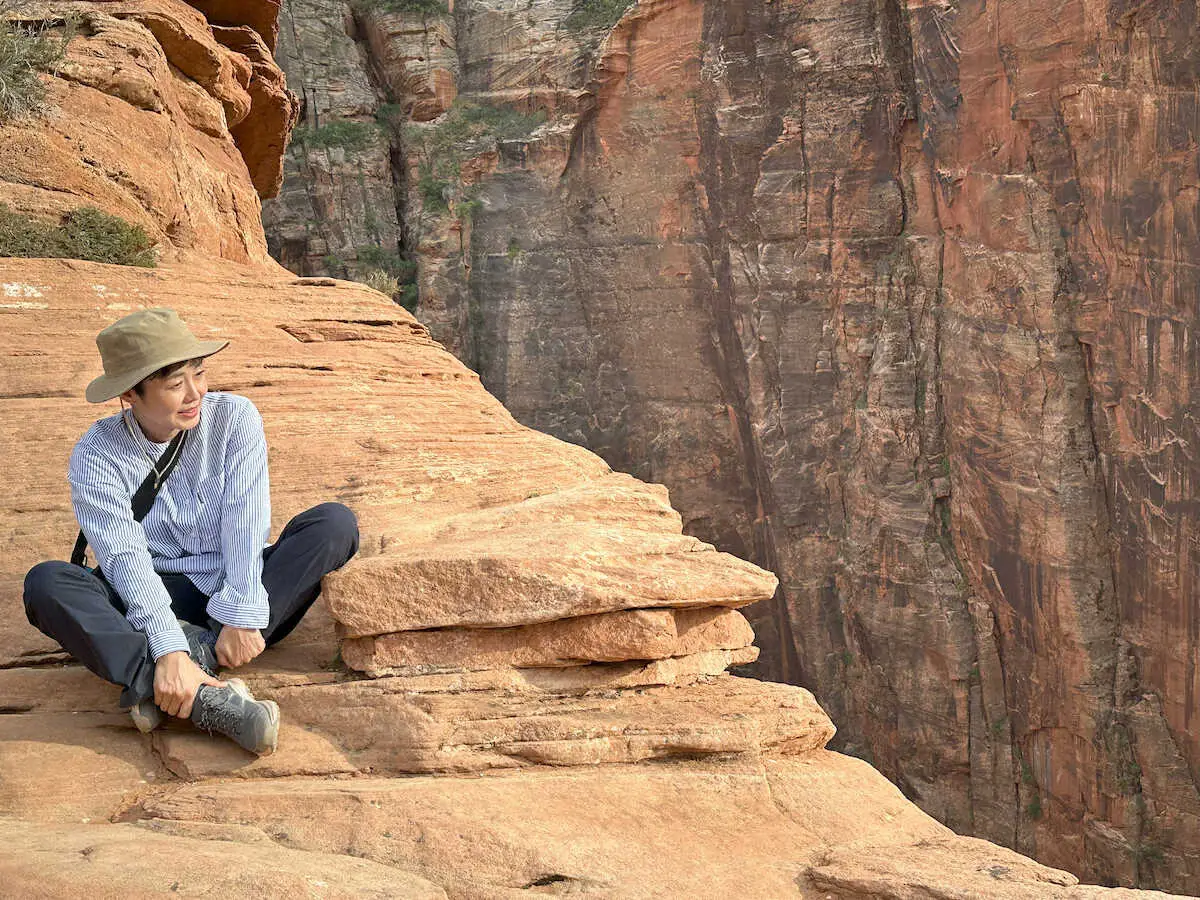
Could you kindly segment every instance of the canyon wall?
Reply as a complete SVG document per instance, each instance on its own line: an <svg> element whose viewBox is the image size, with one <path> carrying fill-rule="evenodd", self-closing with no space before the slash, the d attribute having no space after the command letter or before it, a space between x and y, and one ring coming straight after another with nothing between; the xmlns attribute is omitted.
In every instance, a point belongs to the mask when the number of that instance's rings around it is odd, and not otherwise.
<svg viewBox="0 0 1200 900"><path fill-rule="evenodd" d="M4 46L34 40L43 28L69 39L66 62L41 75L51 101L45 114L0 123L0 190L7 216L34 231L87 204L141 222L156 240L154 268L57 258L0 258L0 452L11 474L0 486L0 882L6 895L56 898L155 897L170 893L238 898L504 898L572 894L641 900L652 897L1003 898L1137 898L1149 893L1079 886L1075 877L981 840L960 837L919 810L863 761L824 749L835 729L807 689L728 675L728 666L754 660L753 633L737 609L775 596L776 576L687 534L664 489L614 471L595 454L523 426L405 310L367 285L295 275L266 257L257 201L274 192L296 102L271 60L277 5L273 2L126 0L110 3L35 3L0 16ZM196 333L232 341L210 365L210 385L247 395L262 412L269 450L273 530L315 503L336 498L355 512L363 536L356 559L324 580L322 597L291 636L237 672L255 694L280 703L279 749L260 758L178 721L144 735L117 704L120 688L95 677L24 620L21 583L30 565L66 554L76 534L65 471L73 443L94 419L119 408L86 404L82 390L98 371L95 333L121 315L155 305L177 309ZM462 169L418 172L417 189L432 208L427 234L452 233L494 198L458 190ZM184 531L202 514L195 484L172 513ZM461 124L521 131L522 123L471 116ZM402 270L387 256L365 250L352 261ZM326 172L339 185L355 165Z"/></svg>
<svg viewBox="0 0 1200 900"><path fill-rule="evenodd" d="M272 242L285 262L307 272L363 273L357 250L373 246L415 266L418 316L524 423L591 448L616 468L668 485L688 532L775 571L781 582L774 599L748 610L763 649L758 674L811 687L839 728L838 746L870 761L939 820L1107 883L1200 890L1199 548L1194 460L1200 100L1196 2L1101 0L640 0L616 20L620 4L459 0L445 13L396 11L404 4L292 1L283 11L296 36L280 62L312 108L368 126L370 148L292 146L283 197L267 209ZM329 33L328 80L310 62ZM369 204L376 232L360 231Z"/></svg>

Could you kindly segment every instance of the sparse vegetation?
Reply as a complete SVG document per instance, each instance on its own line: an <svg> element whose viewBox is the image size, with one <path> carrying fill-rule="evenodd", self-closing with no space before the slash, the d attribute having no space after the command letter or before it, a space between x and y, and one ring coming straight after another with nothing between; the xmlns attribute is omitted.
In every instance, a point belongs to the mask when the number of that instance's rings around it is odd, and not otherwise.
<svg viewBox="0 0 1200 900"><path fill-rule="evenodd" d="M1035 822L1043 816L1043 807L1040 795L1035 793L1030 801L1026 805L1024 810L1027 817Z"/></svg>
<svg viewBox="0 0 1200 900"><path fill-rule="evenodd" d="M0 203L0 256L32 258L47 257L77 259L131 266L154 267L157 261L152 240L141 227L92 207L83 207L70 211L56 224L36 219L10 209L6 204Z"/></svg>
<svg viewBox="0 0 1200 900"><path fill-rule="evenodd" d="M634 4L635 0L579 0L564 21L565 28L575 33L612 29L628 9Z"/></svg>
<svg viewBox="0 0 1200 900"><path fill-rule="evenodd" d="M546 120L545 113L526 114L510 108L457 100L439 122L427 125L411 124L405 131L405 139L412 145L420 147L425 158L453 156L460 165L462 160L469 157L477 142L485 140L522 140L528 138L533 131ZM385 116L389 121L395 121L395 114L388 106Z"/></svg>
<svg viewBox="0 0 1200 900"><path fill-rule="evenodd" d="M460 221L473 221L478 213L483 210L484 205L479 196L480 186L477 184L466 187L461 193L461 198L453 205L453 212Z"/></svg>
<svg viewBox="0 0 1200 900"><path fill-rule="evenodd" d="M394 298L400 292L401 286L398 278L381 270L376 269L369 271L363 279L363 283L375 290Z"/></svg>
<svg viewBox="0 0 1200 900"><path fill-rule="evenodd" d="M398 13L406 13L425 15L444 15L449 13L448 4L442 0L352 0L352 7L357 12Z"/></svg>
<svg viewBox="0 0 1200 900"><path fill-rule="evenodd" d="M318 127L300 126L293 133L293 139L302 142L307 149L324 149L340 147L353 151L363 151L375 142L379 134L377 125L373 123L339 119L335 119Z"/></svg>
<svg viewBox="0 0 1200 900"><path fill-rule="evenodd" d="M74 20L61 21L62 32L58 33L48 25L30 26L0 18L0 123L39 114L46 110L45 88L39 77L40 72L53 72L64 56L68 42L74 33ZM11 4L0 0L0 14L12 8Z"/></svg>
<svg viewBox="0 0 1200 900"><path fill-rule="evenodd" d="M449 180L437 177L434 173L434 165L430 163L423 163L420 168L420 172L418 180L418 191L422 199L424 209L428 212L436 213L449 211L449 206L447 196L450 189L450 184Z"/></svg>
<svg viewBox="0 0 1200 900"><path fill-rule="evenodd" d="M464 191L459 184L463 162L491 147L499 140L525 140L546 118L544 113L526 114L509 108L457 101L438 123L425 125L411 124L404 129L403 140L414 151L419 159L417 189L426 211L435 214L447 213L452 209L462 219L473 217L483 206L469 189ZM394 127L399 118L390 106L381 108L380 118Z"/></svg>
<svg viewBox="0 0 1200 900"><path fill-rule="evenodd" d="M415 262L404 258L396 251L390 251L382 247L373 245L358 248L356 254L360 268L365 270L365 274L360 280L372 288L388 295L410 311L415 311L418 299L418 290L416 282L417 266Z"/></svg>

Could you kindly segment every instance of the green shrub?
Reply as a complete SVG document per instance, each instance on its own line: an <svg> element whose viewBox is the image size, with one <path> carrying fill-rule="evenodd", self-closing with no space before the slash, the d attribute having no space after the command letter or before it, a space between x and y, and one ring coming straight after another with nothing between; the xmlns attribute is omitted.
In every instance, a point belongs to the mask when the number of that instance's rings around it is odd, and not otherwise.
<svg viewBox="0 0 1200 900"><path fill-rule="evenodd" d="M417 284L414 282L402 286L400 297L398 299L399 304L409 311L415 313L419 302L419 293Z"/></svg>
<svg viewBox="0 0 1200 900"><path fill-rule="evenodd" d="M1025 813L1028 818L1034 821L1040 820L1043 814L1043 807L1040 795L1034 794L1032 798L1025 807Z"/></svg>
<svg viewBox="0 0 1200 900"><path fill-rule="evenodd" d="M352 6L356 12L403 13L409 13L425 15L444 15L449 13L448 4L442 0L352 0Z"/></svg>
<svg viewBox="0 0 1200 900"><path fill-rule="evenodd" d="M373 123L339 119L335 119L319 127L301 126L295 130L294 137L308 148L321 149L340 147L353 151L362 151L371 146L378 137L378 126Z"/></svg>
<svg viewBox="0 0 1200 900"><path fill-rule="evenodd" d="M387 296L394 297L400 292L401 286L398 278L380 269L375 269L368 272L361 282Z"/></svg>
<svg viewBox="0 0 1200 900"><path fill-rule="evenodd" d="M367 269L366 275L359 280L371 287L390 296L411 312L415 311L418 299L417 276L417 263L403 257L399 252L375 245L369 245L355 249L358 264Z"/></svg>
<svg viewBox="0 0 1200 900"><path fill-rule="evenodd" d="M0 122L12 121L45 111L45 88L38 76L40 72L53 72L65 54L67 44L74 33L73 23L68 21L62 35L57 35L46 26L33 28L0 19ZM0 13L5 5L0 2Z"/></svg>
<svg viewBox="0 0 1200 900"><path fill-rule="evenodd" d="M635 0L579 0L563 22L568 30L576 33L612 29L628 9L634 4Z"/></svg>
<svg viewBox="0 0 1200 900"><path fill-rule="evenodd" d="M423 166L418 181L418 192L420 193L426 212L448 212L449 207L446 195L450 187L449 181L445 179L440 179L435 176L429 167Z"/></svg>
<svg viewBox="0 0 1200 900"><path fill-rule="evenodd" d="M79 207L63 216L58 225L38 220L11 210L6 204L0 203L0 256L32 258L45 257L77 259L131 266L154 267L157 262L152 241L142 228L92 207Z"/></svg>
<svg viewBox="0 0 1200 900"><path fill-rule="evenodd" d="M473 221L475 217L483 208L483 203L478 197L470 196L455 204L454 208L454 212L457 218L463 221Z"/></svg>
<svg viewBox="0 0 1200 900"><path fill-rule="evenodd" d="M401 135L406 115L404 106L397 103L385 103L378 106L375 112L375 119L380 128L394 135Z"/></svg>
<svg viewBox="0 0 1200 900"><path fill-rule="evenodd" d="M374 244L357 248L356 256L360 265L381 271L397 278L402 282L407 282L415 277L416 269L416 263L410 260L404 259L397 251L390 251Z"/></svg>

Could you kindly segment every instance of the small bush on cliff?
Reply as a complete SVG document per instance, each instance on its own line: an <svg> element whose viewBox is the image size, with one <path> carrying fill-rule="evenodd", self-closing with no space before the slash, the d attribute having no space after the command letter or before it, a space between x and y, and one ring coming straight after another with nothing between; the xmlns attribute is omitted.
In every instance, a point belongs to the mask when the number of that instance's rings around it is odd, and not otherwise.
<svg viewBox="0 0 1200 900"><path fill-rule="evenodd" d="M341 147L354 152L360 152L371 146L378 137L378 127L373 123L335 119L318 127L302 126L296 129L293 133L296 139L302 142L306 148L317 149L326 149L334 147Z"/></svg>
<svg viewBox="0 0 1200 900"><path fill-rule="evenodd" d="M356 253L358 266L365 270L364 276L359 280L378 291L387 294L411 312L416 310L418 291L416 282L417 274L417 264L413 261L405 258L395 251L390 251L380 246L370 245L357 248Z"/></svg>
<svg viewBox="0 0 1200 900"><path fill-rule="evenodd" d="M442 15L450 13L448 4L442 0L353 0L352 7L357 12L404 13L427 15Z"/></svg>
<svg viewBox="0 0 1200 900"><path fill-rule="evenodd" d="M404 129L403 141L415 151L419 161L417 187L426 211L439 215L454 210L460 219L472 218L482 207L470 188L463 190L459 180L463 162L486 150L494 148L496 140L513 141L525 140L547 119L544 111L528 114L507 107L456 101L449 111L435 124L413 124Z"/></svg>
<svg viewBox="0 0 1200 900"><path fill-rule="evenodd" d="M143 229L95 208L81 207L66 214L57 225L32 218L12 210L6 204L0 203L0 256L32 258L69 258L124 265L155 267L156 259L152 241Z"/></svg>
<svg viewBox="0 0 1200 900"><path fill-rule="evenodd" d="M635 0L579 0L564 21L565 27L570 31L577 33L601 30L607 31L612 29L630 7L634 4Z"/></svg>
<svg viewBox="0 0 1200 900"><path fill-rule="evenodd" d="M45 111L45 88L38 77L40 72L52 72L64 56L67 44L74 30L68 21L61 36L46 26L30 27L0 18L0 123L36 114ZM10 10L15 10L14 4L0 0L0 17Z"/></svg>

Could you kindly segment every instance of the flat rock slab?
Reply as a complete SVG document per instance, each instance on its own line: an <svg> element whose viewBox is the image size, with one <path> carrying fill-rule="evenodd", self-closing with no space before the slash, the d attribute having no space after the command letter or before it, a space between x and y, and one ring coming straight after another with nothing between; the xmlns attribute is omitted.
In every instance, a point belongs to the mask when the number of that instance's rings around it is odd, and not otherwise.
<svg viewBox="0 0 1200 900"><path fill-rule="evenodd" d="M143 791L170 778L154 754L148 739L135 729L127 713L112 711L105 713L76 713L64 712L0 715L0 815L38 822L71 822L105 821Z"/></svg>
<svg viewBox="0 0 1200 900"><path fill-rule="evenodd" d="M542 764L562 766L736 754L801 755L822 748L834 734L834 726L805 689L724 675L691 685L589 693L578 696L495 690L414 694L407 678L390 678L259 691L278 700L289 720L321 733L337 744L356 768L380 773L464 772Z"/></svg>
<svg viewBox="0 0 1200 900"><path fill-rule="evenodd" d="M372 861L331 853L286 849L266 840L246 842L244 830L209 839L157 833L131 824L59 827L0 820L0 839L6 851L0 855L0 883L6 896L32 898L143 898L165 896L208 897L223 900L260 900L264 898L318 898L343 900L409 898L413 900L445 900L446 892L424 878ZM242 840L231 844L230 835L236 835Z"/></svg>
<svg viewBox="0 0 1200 900"><path fill-rule="evenodd" d="M919 810L864 762L827 751L816 751L800 759L751 759L496 772L482 777L357 778L344 781L305 779L185 785L146 799L139 811L156 830L192 823L218 840L266 834L289 847L319 853L338 852L415 873L441 885L454 898L520 898L546 893L603 897L611 900L846 897L965 898L1038 896L1003 892L1021 888L1051 898L1093 897L1104 889L1073 887L1075 878L984 842L959 838ZM872 866L896 866L899 879L878 895L842 892ZM946 865L948 890L940 889L935 867ZM846 874L836 890L827 886L840 870Z"/></svg>
<svg viewBox="0 0 1200 900"><path fill-rule="evenodd" d="M658 660L584 665L565 667L517 668L420 672L380 676L394 693L419 694L468 693L492 691L539 696L572 696L671 685L682 687L699 683L724 673L729 667L754 662L759 650L752 646L734 650L716 650ZM246 671L244 679L255 695L279 700L280 689L356 683L362 679L327 671L305 673L264 671Z"/></svg>
<svg viewBox="0 0 1200 900"><path fill-rule="evenodd" d="M954 836L922 841L917 847L887 847L861 846L837 848L805 873L808 879L828 896L853 900L905 900L912 898L988 897L997 900L1073 900L1077 898L1106 898L1110 900L1180 896L1154 892L1079 885L1076 877L1064 871L1052 869L983 840Z"/></svg>
<svg viewBox="0 0 1200 900"><path fill-rule="evenodd" d="M715 608L694 610L632 610L572 618L543 624L500 629L437 629L346 639L342 645L342 659L348 666L374 676L422 671L477 670L508 667L568 667L594 662L665 659L712 650L736 650L753 644L753 629L737 610Z"/></svg>
<svg viewBox="0 0 1200 900"><path fill-rule="evenodd" d="M356 769L339 748L327 738L285 721L281 723L277 750L272 755L257 757L223 737L209 735L184 723L173 723L154 732L152 736L155 751L164 766L176 777L192 781L212 777L269 778L300 775L352 774Z"/></svg>
<svg viewBox="0 0 1200 900"><path fill-rule="evenodd" d="M494 545L451 557L384 555L356 561L326 579L325 595L331 612L350 637L444 627L501 627L533 624L624 609L671 607L744 606L773 596L777 583L775 577L740 559L716 552L710 545L680 536L654 541L640 535L612 554L558 546L549 536L540 546L527 548L529 555L504 555L503 535L498 535ZM597 526L590 539L596 543L603 526ZM647 545L663 544L646 553Z"/></svg>

